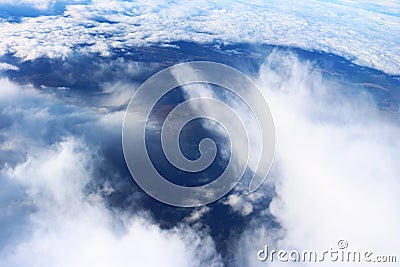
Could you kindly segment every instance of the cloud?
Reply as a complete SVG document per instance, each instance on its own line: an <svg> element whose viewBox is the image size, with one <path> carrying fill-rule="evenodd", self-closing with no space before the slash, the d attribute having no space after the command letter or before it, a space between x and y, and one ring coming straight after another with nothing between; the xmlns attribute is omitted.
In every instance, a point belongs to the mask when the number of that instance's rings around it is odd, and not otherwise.
<svg viewBox="0 0 400 267"><path fill-rule="evenodd" d="M271 193L266 190L247 195L239 187L220 203L230 206L233 212L250 221L241 238L232 247L238 250L235 262L250 266L258 263L255 253L267 243L281 248L314 249L326 249L336 245L338 239L347 239L352 248L376 250L382 254L395 254L398 243L396 237L399 219L397 215L400 171L396 160L399 155L399 126L387 112L378 109L371 95L361 92L355 95L343 95L349 88L325 77L312 62L299 60L293 53L273 52L262 67L257 82L264 90L274 116L277 132L277 158L267 184L277 190L270 207L263 206ZM96 157L105 156L97 151L100 145L119 138L123 112L119 110L132 87L123 79L120 83L101 83L97 104L85 106L79 101L62 98L44 89L40 91L29 85L19 86L4 78L0 82L1 162L6 164L1 173L1 207L5 215L1 219L1 257L12 266L26 265L22 258L47 265L74 264L79 258L96 262L92 253L109 249L109 253L102 253L100 259L107 263L114 259L123 266L120 251L131 250L127 243L134 243L133 248L139 250L138 263L150 248L150 244L136 245L143 236L150 236L158 242L153 245L159 250L171 239L172 245L165 252L183 255L175 259L165 258L168 262L185 265L190 257L198 259L198 265L213 262L220 264L220 258L209 235L200 231L206 224L208 209L195 210L184 220L196 230L180 225L171 230L163 230L146 214L131 215L110 212L99 196L113 190L114 183L105 184L106 192L91 191L88 182L101 179L96 171L101 167ZM88 255L64 254L58 250L65 247L77 247ZM137 76L142 66L129 63L127 72ZM105 174L121 181L121 174L109 171ZM232 107L241 107L231 99L226 99ZM104 76L106 72L102 68L94 77ZM113 68L117 65L102 65L104 69ZM51 251L45 256L39 248ZM37 258L30 258L31 252L36 252ZM208 90L209 96L216 96Z"/></svg>
<svg viewBox="0 0 400 267"><path fill-rule="evenodd" d="M93 189L89 184L100 177L96 177L101 157L96 147L89 143L85 136L73 135L67 131L59 130L53 134L59 138L46 138L39 130L58 125L53 118L62 119L57 113L59 108L64 111L60 114L69 116L65 111L72 108L70 104L61 104L47 94L41 93L31 87L22 88L4 79L1 83L4 88L0 96L1 115L5 116L6 110L11 117L13 128L6 124L3 129L8 135L2 137L2 154L8 142L16 142L12 151L24 148L22 155L17 161L11 158L3 159L0 173L1 189L0 205L3 211L0 216L1 229L0 234L5 243L0 243L0 262L7 266L85 266L89 265L104 266L130 266L134 265L161 266L222 266L221 258L215 249L214 242L206 232L197 232L183 223L169 230L162 230L148 213L130 213L108 209L101 195L105 191ZM80 119L89 122L100 118L80 112ZM15 108L23 104L28 105L27 112L23 113ZM26 135L18 132L21 125L25 128ZM24 137L25 145L18 143L18 138ZM107 192L112 191L112 185L106 183ZM99 124L108 127L108 118ZM77 114L79 107L74 107L73 113ZM26 120L18 118L27 116ZM34 131L39 131L36 137ZM59 106L56 110L53 105Z"/></svg>
<svg viewBox="0 0 400 267"><path fill-rule="evenodd" d="M99 266L128 266L146 264L150 266L158 266L162 265L171 266L199 266L203 264L214 264L218 265L219 259L213 250L212 240L206 238L202 239L199 235L188 228L177 228L169 231L161 229L145 217L126 218L122 215L113 215L104 205L98 195L85 193L85 186L91 178L92 161L90 153L85 146L73 139L67 139L62 142L53 146L13 168L6 168L2 173L11 179L16 181L26 188L27 200L36 211L30 215L29 222L32 232L19 240L11 246L5 247L1 254L3 264L10 266L85 266L92 264Z"/></svg>
<svg viewBox="0 0 400 267"><path fill-rule="evenodd" d="M362 91L354 95L345 95L343 86L334 81L326 79L311 62L301 61L291 53L273 52L267 59L260 71L258 82L264 89L274 115L277 134L276 159L269 181L275 184L276 195L264 215L254 219L242 236L240 249L241 260L245 265L253 266L266 264L256 261L256 252L266 245L273 249L312 249L319 251L337 247L338 240L343 239L347 240L352 250L369 250L381 255L398 255L398 250L400 237L397 227L400 223L399 208L400 178L400 168L397 162L400 155L400 124L387 112L379 109L372 95ZM275 218L282 228L278 228L265 223L268 217Z"/></svg>
<svg viewBox="0 0 400 267"><path fill-rule="evenodd" d="M241 176L241 168L256 172L261 155L261 149L259 145L261 142L261 131L255 116L258 114L248 115L253 113L252 107L248 106L255 97L248 92L247 88L239 93L238 89L236 93L218 87L214 87L209 84L201 83L190 83L182 86L186 100L197 98L202 100L189 104L193 117L199 116L199 115L216 120L218 124L210 122L211 120L207 119L202 123L204 128L220 135L229 138L229 142L219 142L219 152L222 158L230 160L229 165L232 165L237 175ZM207 80L209 73L205 74L194 70L189 67L185 67L181 72L173 71L174 77L178 83L183 84L188 81ZM225 78L224 75L229 75L224 73L218 73L218 79L221 79L222 84ZM224 110L216 103L221 102L226 104L228 109ZM247 184L241 182L239 185L245 184L246 190L249 186L248 176L245 174ZM206 102L208 98L216 99L220 102ZM239 136L243 127L246 136ZM236 155L236 160L233 159L232 155ZM229 88L233 90L236 88ZM248 150L248 153L244 152Z"/></svg>
<svg viewBox="0 0 400 267"><path fill-rule="evenodd" d="M18 71L20 69L16 66L11 64L0 62L0 72L10 70Z"/></svg>
<svg viewBox="0 0 400 267"><path fill-rule="evenodd" d="M4 5L5 4L10 5L14 5L18 6L25 5L31 6L36 9L43 10L49 8L50 5L54 3L54 1L44 0L25 0L21 1L7 0L1 0L0 3L0 5Z"/></svg>
<svg viewBox="0 0 400 267"><path fill-rule="evenodd" d="M230 206L236 212L237 212L243 216L245 216L251 214L253 211L253 205L249 202L244 201L241 196L234 194L230 195L227 198L223 203Z"/></svg>
<svg viewBox="0 0 400 267"><path fill-rule="evenodd" d="M64 58L74 53L94 53L108 58L115 50L124 51L140 46L163 45L179 41L185 41L201 43L249 43L299 47L308 50L318 50L343 56L361 65L378 69L390 74L400 74L399 39L400 18L396 15L399 5L392 1L376 3L364 0L360 5L350 4L346 1L325 2L315 1L291 1L277 4L273 3L228 1L217 2L203 0L194 4L171 3L164 1L129 2L121 1L94 1L89 4L76 4L66 5L64 13L59 15L25 18L19 23L11 23L4 20L0 25L0 32L3 37L0 43L0 55L11 54L23 60L34 60L41 57ZM40 6L46 7L49 2L45 0Z"/></svg>
<svg viewBox="0 0 400 267"><path fill-rule="evenodd" d="M24 9L24 8L27 9L27 7L46 13L45 11L47 11L56 7L64 5L68 3L69 4L83 3L86 1L82 0L65 1L49 0L0 0L0 6L12 7Z"/></svg>
<svg viewBox="0 0 400 267"><path fill-rule="evenodd" d="M210 211L210 208L207 206L202 206L202 207L194 209L192 213L187 217L185 219L186 222L191 223L195 223L197 222L205 215Z"/></svg>

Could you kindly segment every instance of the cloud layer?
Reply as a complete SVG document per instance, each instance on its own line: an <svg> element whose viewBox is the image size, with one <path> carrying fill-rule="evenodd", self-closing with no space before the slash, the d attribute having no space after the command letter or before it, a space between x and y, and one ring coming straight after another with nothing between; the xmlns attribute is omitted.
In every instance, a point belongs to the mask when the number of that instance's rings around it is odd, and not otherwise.
<svg viewBox="0 0 400 267"><path fill-rule="evenodd" d="M99 94L91 99L77 98L71 101L41 92L30 85L20 86L6 79L0 79L0 163L0 210L0 261L8 266L78 266L82 265L113 266L147 265L152 266L221 266L222 260L203 220L214 215L214 208L219 204L236 215L249 220L239 240L229 240L234 257L226 262L243 266L266 265L257 261L256 252L265 245L288 249L327 249L335 245L339 239L346 239L353 249L370 249L381 254L399 254L399 217L400 169L398 163L400 147L398 113L387 114L378 108L372 96L364 92L350 96L342 95L348 88L326 78L312 62L299 60L294 54L273 52L266 60L256 79L267 97L274 115L277 131L277 159L266 185L254 194L247 195L241 187L215 205L194 210L172 229L166 230L148 213L115 211L109 208L102 197L116 190L108 183L92 190L90 182L121 176L109 170L106 178L97 176L103 159L98 149L108 142L119 142L123 112L119 110L127 103L134 89L130 80L114 74L125 67L127 76L145 76L142 65L118 59L90 77L101 80ZM213 44L218 51L219 45L233 43L269 44L323 51L343 56L355 63L391 74L400 75L400 7L398 1L358 1L272 1L268 3L261 1L199 1L191 3L178 1L95 1L73 4L62 1L7 1L0 1L0 8L19 8L29 6L37 11L36 15L19 13L20 17L0 12L0 72L20 71L17 61L35 61L40 58L63 59L80 54L98 55L102 58L117 54L129 56L133 48L158 45L180 50L179 41ZM136 193L129 192L134 203L138 198ZM108 82L101 79L110 76L114 78ZM72 64L68 71L75 71Z"/></svg>
<svg viewBox="0 0 400 267"><path fill-rule="evenodd" d="M12 54L23 60L34 60L40 57L64 58L76 52L83 53L97 53L102 56L109 56L116 50L125 50L134 47L183 41L206 43L260 43L298 47L308 50L319 50L343 56L361 65L378 69L390 74L400 74L400 30L399 4L394 1L379 2L363 1L357 4L346 1L291 1L287 2L275 1L268 3L260 1L225 1L216 3L212 1L199 1L195 4L161 1L137 1L133 2L96 0L86 4L72 4L66 5L62 14L58 15L23 18L19 23L4 21L0 22L0 55ZM36 4L38 9L45 9L50 5L48 1L41 1Z"/></svg>

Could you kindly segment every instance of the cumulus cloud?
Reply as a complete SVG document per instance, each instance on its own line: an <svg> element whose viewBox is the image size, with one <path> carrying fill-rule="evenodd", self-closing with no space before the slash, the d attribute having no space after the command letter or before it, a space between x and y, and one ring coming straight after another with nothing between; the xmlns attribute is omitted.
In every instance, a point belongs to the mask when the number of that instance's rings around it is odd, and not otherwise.
<svg viewBox="0 0 400 267"><path fill-rule="evenodd" d="M145 217L124 218L124 216L116 217L106 208L97 194L85 194L84 187L91 178L91 156L86 147L74 139L67 139L62 142L51 147L37 155L31 155L27 161L12 168L3 169L2 174L19 183L27 190L27 200L37 211L30 215L29 222L32 232L28 235L15 242L12 246L6 246L0 255L3 263L8 266L85 266L92 264L99 266L128 266L145 264L151 266L199 266L203 264L214 264L218 265L219 259L214 250L212 240L200 236L188 228L177 228L170 231L162 230L155 224Z"/></svg>
<svg viewBox="0 0 400 267"><path fill-rule="evenodd" d="M378 109L371 96L363 93L352 96L344 96L336 92L348 89L324 77L311 62L301 62L294 54L273 53L269 55L257 80L267 96L273 112L277 129L277 159L267 183L277 189L270 207L264 207L259 216L251 217L261 206L262 199L272 194L264 191L246 195L241 187L219 203L230 206L233 212L251 220L238 242L231 247L238 249L235 261L243 266L266 265L257 261L256 252L266 244L284 249L326 249L336 245L337 239L346 239L353 249L370 249L382 254L398 254L399 196L400 170L398 164L400 127L388 114ZM8 164L1 166L0 221L3 229L0 234L0 261L10 266L48 266L111 265L122 266L134 264L190 266L203 265L221 265L221 260L208 233L197 232L184 225L164 231L147 214L131 215L109 211L99 194L108 194L114 190L110 184L105 184L103 192L91 192L87 184L96 178L93 170L97 160L92 141L107 140L108 136L97 136L98 130L118 136L124 111L109 112L126 104L133 87L126 81L102 82L96 108L83 108L60 101L49 94L40 93L29 85L22 88L2 78L0 94L0 162ZM211 42L244 42L286 45L329 52L344 56L359 64L379 69L392 74L399 74L400 67L398 30L400 22L396 12L400 6L394 1L375 3L364 1L359 6L350 1L323 2L309 1L282 3L275 5L258 2L215 2L205 1L189 4L148 1L144 2L94 1L88 5L68 5L62 15L25 18L18 23L2 20L0 26L0 55L11 54L25 61L42 57L65 58L75 53L95 53L107 58L118 48L123 52L133 47L178 41ZM193 210L183 221L197 227L210 211L208 207ZM19 70L16 66L0 62L0 71ZM45 9L51 6L50 1L40 1L34 8ZM143 67L130 64L133 76ZM282 229L271 223L271 217L281 224ZM227 99L236 108L234 99Z"/></svg>
<svg viewBox="0 0 400 267"><path fill-rule="evenodd" d="M277 248L294 249L312 249L323 251L332 247L337 248L337 240L346 239L353 249L365 250L369 249L384 254L397 253L398 241L386 241L398 232L395 227L400 221L400 216L392 216L398 210L400 183L400 170L395 160L399 157L399 142L400 126L388 112L379 109L377 103L372 94L361 90L354 95L346 93L351 89L337 81L323 75L316 64L310 61L301 61L295 54L275 51L268 56L257 80L267 97L274 115L277 131L277 150L275 166L268 181L269 185L273 184L276 194L270 206L255 217L249 217L253 212L260 209L262 200L271 196L270 192L248 194L240 187L221 202L231 207L234 212L252 220L249 227L238 241L237 260L244 266L263 264L257 260L257 251L267 245ZM217 97L215 91L206 86L185 87L188 97ZM236 99L226 99L231 107L238 107ZM281 227L265 222L274 218L278 221ZM194 74L188 71L180 74L186 77ZM211 118L213 111L212 106L207 108ZM192 214L197 218L201 214L197 213ZM193 109L201 108L193 105Z"/></svg>
<svg viewBox="0 0 400 267"><path fill-rule="evenodd" d="M277 134L276 159L270 181L275 184L276 195L263 215L275 217L282 227L277 229L266 223L262 216L254 220L242 236L240 250L243 264L253 266L266 264L258 261L256 253L266 245L273 249L300 250L311 249L322 251L337 247L338 240L343 239L349 242L349 249L362 251L369 250L378 255L399 255L400 236L397 227L400 223L399 209L400 173L398 162L400 147L400 124L388 113L379 109L372 95L361 91L354 95L344 95L340 84L324 77L311 62L301 61L293 54L273 52L267 59L260 71L258 82L264 89L274 114ZM244 257L242 250L249 252Z"/></svg>
<svg viewBox="0 0 400 267"><path fill-rule="evenodd" d="M256 172L261 156L261 151L260 146L262 136L260 128L256 119L256 114L250 115L252 111L249 103L246 104L245 100L250 101L255 97L243 89L240 96L230 91L204 83L192 83L181 86L187 100L197 98L203 100L194 103L190 103L191 112L198 117L199 115L216 120L222 127L208 120L204 121L202 126L206 129L223 136L229 137L229 142L219 142L219 152L222 158L230 160L229 165L232 165L238 175L240 175L242 166L248 170ZM188 78L193 81L207 79L201 76L202 74L188 67L186 67L178 73L174 71L173 74L177 82L181 84L187 82ZM218 105L205 101L209 98L215 99L227 105L234 116L238 118L238 121L229 120L225 119L229 117L227 113L229 111L224 111L225 118L222 118L217 115L222 113ZM240 182L237 188L247 190L250 182L248 175L244 175L244 179L247 183ZM246 132L246 140L238 136L243 126ZM239 155L236 160L232 160L231 154ZM220 74L221 82L225 78L221 72ZM240 139L240 144L230 145ZM248 150L248 154L243 152ZM233 90L236 88L229 88Z"/></svg>
<svg viewBox="0 0 400 267"><path fill-rule="evenodd" d="M179 41L185 41L203 43L263 43L277 45L300 47L309 50L319 50L343 56L361 65L378 69L391 74L400 74L399 39L399 29L400 20L396 13L400 4L390 1L376 3L364 0L361 4L352 4L347 1L324 2L318 1L293 1L276 3L227 1L217 2L203 0L192 4L178 2L174 3L163 1L130 2L122 1L94 1L89 4L76 4L66 5L64 13L60 15L25 18L19 23L11 23L4 20L0 25L0 32L3 37L0 43L0 56L9 53L24 60L34 60L40 57L65 58L74 52L95 53L105 57L110 56L115 49L122 50L140 46L163 44ZM48 1L41 1L39 6L48 7Z"/></svg>
<svg viewBox="0 0 400 267"><path fill-rule="evenodd" d="M100 156L95 146L88 144L84 136L73 135L67 131L57 131L52 133L59 138L48 138L39 130L49 128L44 122L56 127L54 117L58 117L57 112L60 108L65 115L70 104L63 105L51 96L41 93L29 86L23 88L3 79L1 83L3 89L0 96L1 116L11 116L13 128L3 122L2 153L11 147L7 142L16 142L11 150L24 149L22 155L17 160L12 157L2 158L0 177L2 186L1 191L0 204L3 211L0 215L1 230L0 261L7 266L85 266L89 265L104 266L130 266L135 265L160 266L222 266L221 258L215 250L214 242L207 233L196 232L191 228L182 224L168 230L161 229L148 213L128 213L108 209L101 196L102 191L94 190L89 185L96 177ZM21 114L16 107L22 108L23 104L27 105L29 112ZM91 120L87 113L79 113L81 120ZM109 192L113 190L109 183L103 187ZM107 118L98 124L108 127ZM26 145L19 144L18 139L23 137ZM25 121L18 118L31 114ZM81 108L75 107L75 115ZM29 105L36 106L35 111ZM99 117L94 116L96 122Z"/></svg>

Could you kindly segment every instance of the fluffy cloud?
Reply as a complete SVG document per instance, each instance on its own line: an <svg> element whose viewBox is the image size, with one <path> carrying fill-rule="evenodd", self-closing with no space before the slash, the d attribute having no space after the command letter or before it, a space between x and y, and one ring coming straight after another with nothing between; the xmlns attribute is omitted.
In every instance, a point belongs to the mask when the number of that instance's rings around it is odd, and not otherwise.
<svg viewBox="0 0 400 267"><path fill-rule="evenodd" d="M378 255L399 255L400 236L397 227L400 223L399 208L400 178L400 168L397 161L400 156L400 126L390 114L377 108L376 103L370 95L362 92L346 97L337 82L326 80L318 70L309 62L301 62L292 54L272 53L267 59L260 72L259 84L263 86L274 114L277 134L277 152L273 172L268 181L275 183L276 195L264 215L255 219L246 232L242 235L240 250L249 252L239 260L245 265L253 266L266 264L257 261L257 251L268 245L272 249L300 250L311 249L322 251L337 247L338 240L343 239L348 241L350 250L371 251ZM274 216L281 225L279 229L265 223L265 218Z"/></svg>
<svg viewBox="0 0 400 267"><path fill-rule="evenodd" d="M0 62L0 72L10 70L18 71L20 69L16 66L11 64Z"/></svg>
<svg viewBox="0 0 400 267"><path fill-rule="evenodd" d="M397 215L400 171L396 160L399 156L399 143L400 127L389 114L379 109L370 95L362 93L352 96L344 96L338 92L349 91L335 81L327 80L312 63L300 61L294 54L273 52L267 59L260 72L258 82L267 96L273 112L277 131L277 159L267 183L276 187L276 196L270 206L260 212L263 197L270 197L270 192L261 191L247 195L241 188L220 202L231 207L234 212L251 221L237 244L232 244L232 248L238 248L236 262L249 266L257 264L256 252L266 244L281 248L311 249L322 250L335 246L338 239L346 239L353 249L370 249L382 254L396 254L399 240L396 228L400 221ZM76 106L65 99L59 99L45 90L40 92L31 86L18 86L6 79L2 79L0 96L1 120L1 162L6 163L1 172L1 225L1 260L12 266L26 265L26 259L37 265L77 265L77 260L109 263L113 261L123 266L125 262L121 251L140 251L135 256L139 263L151 248L181 255L172 259L162 254L166 262L188 265L191 260L198 259L193 264L220 264L220 257L215 251L213 242L206 233L197 232L181 225L173 230L161 230L149 216L140 214L134 217L121 213L115 214L107 208L96 191L89 191L88 182L98 178L93 173L97 163L95 145L86 143L95 140L107 140L109 136L98 137L99 127L105 135L109 130L118 140L123 112ZM109 97L96 102L102 107L119 107L132 88L105 83L100 92ZM210 208L200 208L183 219L197 230L202 229L203 218L210 212ZM60 249L75 246L82 254ZM282 229L270 222L274 218L281 224ZM114 189L107 184L105 191L109 192ZM142 238L148 243L137 245ZM95 258L99 250L102 257ZM132 74L137 72L133 65Z"/></svg>
<svg viewBox="0 0 400 267"><path fill-rule="evenodd" d="M197 266L205 264L214 264L218 265L219 259L214 250L212 241L208 237L203 238L188 228L178 228L168 231L161 229L144 216L131 218L121 215L117 216L112 214L104 205L97 194L86 194L84 188L91 177L91 156L85 147L76 140L67 138L65 141L51 147L35 156L31 155L27 161L12 168L4 169L2 174L19 183L27 190L27 200L37 211L28 217L32 232L28 235L17 240L11 241L11 246L5 247L1 254L2 263L8 266L85 266L92 264L99 266L128 266L145 264L149 266Z"/></svg>
<svg viewBox="0 0 400 267"><path fill-rule="evenodd" d="M399 233L396 228L400 221L399 215L400 169L397 160L400 156L400 125L390 112L380 109L374 97L374 91L354 90L348 86L323 74L313 62L300 60L294 53L274 51L270 54L261 68L257 81L267 98L273 112L276 127L277 145L276 161L267 183L275 188L276 193L269 207L259 208L271 194L266 191L249 194L240 187L220 202L231 207L233 211L251 220L247 228L234 246L236 254L235 262L239 262L241 266L266 265L257 260L257 251L269 245L271 249L302 250L313 250L321 252L331 248L337 248L337 242L342 239L347 240L352 251L371 251L378 255L398 255ZM210 87L198 88L192 92L189 87L185 87L189 97L217 97ZM228 105L234 107L239 106L234 98L228 98ZM193 214L195 218L200 217L201 211ZM188 71L181 75L195 75ZM207 109L212 117L212 106ZM200 109L196 105L192 109ZM271 223L275 219L277 223Z"/></svg>
<svg viewBox="0 0 400 267"><path fill-rule="evenodd" d="M104 266L129 266L136 265L159 266L221 266L221 257L216 253L213 241L207 233L197 232L182 224L170 230L162 230L146 212L133 215L123 212L109 210L101 197L101 193L88 185L95 179L97 164L99 164L99 155L94 147L87 144L84 137L73 136L67 131L56 131L51 134L59 138L46 138L45 129L56 125L54 118L62 119L57 114L58 108L64 111L61 113L68 116L68 109L50 95L40 93L31 87L22 88L6 80L1 80L2 89L0 99L2 123L6 115L12 118L12 126L3 123L1 154L20 150L22 156L14 159L11 152L10 157L1 159L3 164L0 174L1 190L0 204L3 211L0 215L2 241L0 245L0 261L7 266L85 266L89 265ZM80 115L81 120L91 121L90 116L82 111ZM15 107L26 104L26 114ZM100 125L108 126L108 119L101 120ZM25 140L24 144L18 143L18 139ZM79 107L75 107L74 113L78 112ZM104 187L112 191L109 185Z"/></svg>
<svg viewBox="0 0 400 267"><path fill-rule="evenodd" d="M227 196L227 201L226 199L223 203L228 205L232 207L233 210L239 213L244 216L251 214L253 211L253 205L249 202L244 201L241 196L234 194Z"/></svg>
<svg viewBox="0 0 400 267"><path fill-rule="evenodd" d="M248 194L243 187L235 188L233 193L220 202L231 207L233 211L251 220L248 227L233 247L237 248L235 262L239 262L241 266L266 265L257 260L257 251L267 245L274 249L325 251L337 247L338 240L344 239L348 241L351 250L358 251L368 250L381 255L398 255L399 235L396 227L400 222L400 216L395 212L399 209L400 171L397 161L400 155L400 125L390 112L378 108L378 104L374 98L374 91L355 90L346 85L323 74L313 62L300 60L294 53L274 51L270 54L261 68L257 81L267 97L275 118L277 142L276 161L271 174L267 181L269 186L260 190L268 190L272 184L277 192L269 207L260 207L271 194L267 191ZM210 87L196 87L185 86L188 97L219 97ZM231 107L240 107L234 98L223 98ZM195 219L201 217L202 213L200 209L192 214ZM184 77L196 75L189 71L180 74ZM210 117L214 114L212 107L207 107ZM197 106L192 106L193 110L202 108Z"/></svg>
<svg viewBox="0 0 400 267"><path fill-rule="evenodd" d="M378 69L391 74L399 74L400 65L399 42L399 30L400 20L396 13L399 8L398 3L390 1L375 4L366 0L357 5L347 1L322 2L318 1L298 1L266 3L262 2L230 1L216 2L203 0L194 4L176 2L152 1L127 2L121 1L94 1L86 5L71 4L66 6L64 14L60 15L25 18L19 23L11 23L4 20L0 25L0 32L3 37L0 43L0 55L10 53L24 60L33 60L40 57L63 58L74 52L97 53L103 56L108 56L116 49L128 49L133 47L168 43L176 41L185 41L205 43L219 42L226 43L236 42L261 43L298 47L310 50L319 50L343 56L361 65Z"/></svg>

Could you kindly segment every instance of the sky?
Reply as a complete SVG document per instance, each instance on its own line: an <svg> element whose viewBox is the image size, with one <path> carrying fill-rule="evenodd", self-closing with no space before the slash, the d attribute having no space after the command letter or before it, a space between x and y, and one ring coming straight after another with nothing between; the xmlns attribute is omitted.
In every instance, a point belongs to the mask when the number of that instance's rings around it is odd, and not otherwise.
<svg viewBox="0 0 400 267"><path fill-rule="evenodd" d="M266 1L201 1L197 2L165 1L0 1L0 262L6 266L277 266L282 264L259 262L256 253L266 245L279 249L313 249L319 251L337 247L338 240L346 240L352 250L372 250L375 254L400 256L400 179L400 130L398 94L400 87L400 4L395 1ZM274 119L276 134L275 159L270 173L263 186L253 193L247 192L247 183L239 184L230 194L210 205L188 209L170 208L151 199L139 189L130 176L123 159L121 143L122 124L127 103L142 82L163 67L195 58L231 62L253 79L267 100ZM219 97L249 120L253 119L238 98L217 96L209 89L184 88L185 97L202 96ZM217 130L213 124L204 124L208 130ZM258 146L255 137L251 146ZM248 124L251 133L254 125Z"/></svg>
<svg viewBox="0 0 400 267"><path fill-rule="evenodd" d="M399 74L400 65L399 50L400 32L398 26L400 19L398 12L400 3L393 1L361 1L356 3L351 1L231 1L203 1L192 3L173 1L77 1L70 2L46 1L1 1L0 5L5 9L0 30L3 37L0 43L0 56L10 53L23 60L33 60L43 56L51 58L64 58L75 52L84 53L96 53L105 57L110 56L113 49L123 49L128 47L143 46L159 43L168 44L175 41L246 43L263 43L303 48L309 50L316 50L335 53L353 61L357 64L378 69L391 74Z"/></svg>

